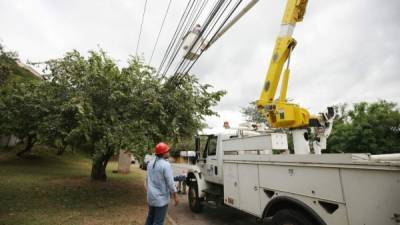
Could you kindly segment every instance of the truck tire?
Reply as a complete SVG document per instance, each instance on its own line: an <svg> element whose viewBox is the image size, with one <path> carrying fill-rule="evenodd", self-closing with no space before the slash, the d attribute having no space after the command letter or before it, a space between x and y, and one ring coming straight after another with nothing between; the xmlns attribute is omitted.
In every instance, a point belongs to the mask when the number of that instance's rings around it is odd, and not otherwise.
<svg viewBox="0 0 400 225"><path fill-rule="evenodd" d="M275 225L313 225L308 218L301 213L294 210L288 209L278 211L273 217L272 220L272 224Z"/></svg>
<svg viewBox="0 0 400 225"><path fill-rule="evenodd" d="M191 211L195 213L199 213L202 211L203 207L201 198L199 196L198 189L196 184L190 184L189 188L188 197L189 204Z"/></svg>

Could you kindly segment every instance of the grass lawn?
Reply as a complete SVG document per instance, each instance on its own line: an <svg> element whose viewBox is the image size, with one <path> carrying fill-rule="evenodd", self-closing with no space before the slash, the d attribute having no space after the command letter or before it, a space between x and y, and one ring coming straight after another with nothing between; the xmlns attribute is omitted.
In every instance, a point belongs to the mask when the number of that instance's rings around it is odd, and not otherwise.
<svg viewBox="0 0 400 225"><path fill-rule="evenodd" d="M114 174L110 171L117 168L117 163L111 162L108 166L108 180L104 182L93 182L89 180L90 170L90 160L76 154L68 153L62 156L57 156L51 151L35 148L31 157L25 159L21 159L15 156L15 152L0 150L0 225L44 225L67 224L108 224L129 225L143 224L147 213L147 209L143 181L143 173L135 168L129 175L119 174Z"/></svg>

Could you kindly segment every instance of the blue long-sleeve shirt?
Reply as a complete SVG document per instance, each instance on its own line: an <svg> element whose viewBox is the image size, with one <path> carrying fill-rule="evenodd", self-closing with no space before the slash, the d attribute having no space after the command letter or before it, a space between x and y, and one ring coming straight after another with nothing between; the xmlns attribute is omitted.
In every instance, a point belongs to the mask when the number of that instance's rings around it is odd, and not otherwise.
<svg viewBox="0 0 400 225"><path fill-rule="evenodd" d="M162 158L157 158L151 160L147 167L147 198L149 206L160 207L164 206L169 204L170 198L171 193L177 192L174 182L173 173L171 166L169 162Z"/></svg>

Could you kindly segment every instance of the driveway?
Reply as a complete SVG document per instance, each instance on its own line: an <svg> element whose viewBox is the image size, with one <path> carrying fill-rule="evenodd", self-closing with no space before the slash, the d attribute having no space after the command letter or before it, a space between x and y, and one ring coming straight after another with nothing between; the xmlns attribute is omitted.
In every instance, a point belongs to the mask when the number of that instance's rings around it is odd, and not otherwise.
<svg viewBox="0 0 400 225"><path fill-rule="evenodd" d="M261 225L256 222L256 218L252 216L237 210L227 207L204 207L203 212L199 214L192 213L189 208L188 204L187 195L180 195L180 206L174 207L171 203L168 210L169 214L172 219L179 225ZM266 222L262 225L271 225L271 223Z"/></svg>

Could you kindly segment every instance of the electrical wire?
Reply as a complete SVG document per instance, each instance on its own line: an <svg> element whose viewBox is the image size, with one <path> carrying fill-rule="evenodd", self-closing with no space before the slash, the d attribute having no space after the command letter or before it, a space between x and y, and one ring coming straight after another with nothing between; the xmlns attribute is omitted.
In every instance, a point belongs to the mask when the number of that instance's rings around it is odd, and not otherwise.
<svg viewBox="0 0 400 225"><path fill-rule="evenodd" d="M207 39L214 29L214 28L218 23L222 16L231 4L232 0L229 0L229 1L219 13L218 13L219 15L214 18L216 18L214 23L211 26L211 27L207 33L204 37L202 42L201 43L197 48L195 52L195 54L200 50ZM182 67L182 68L181 72L177 69L175 73L180 74L182 74L182 72L186 71L186 68L191 67L190 64L190 62L185 62ZM215 32L213 36L218 33L219 29L217 32ZM199 57L200 57L200 53L199 55L196 59L196 62ZM182 59L185 61L187 60ZM202 49L201 52L203 52ZM184 72L183 74L185 74Z"/></svg>
<svg viewBox="0 0 400 225"><path fill-rule="evenodd" d="M159 39L165 23L166 19L167 16L169 11L172 0L169 0L169 1L166 11L164 15L160 29L157 36L156 41L153 48L148 64L149 66L151 62L157 46Z"/></svg>
<svg viewBox="0 0 400 225"><path fill-rule="evenodd" d="M141 23L139 32L137 44L136 49L136 55L138 55L138 51L141 37L143 24L144 22L145 15L147 6L147 0L145 0L144 8L143 11Z"/></svg>
<svg viewBox="0 0 400 225"><path fill-rule="evenodd" d="M184 41L184 37L189 31L191 27L187 25L194 23L196 21L190 21L190 18L193 18L193 14L194 16L197 9L196 8L196 7L192 10L194 11L189 11L190 15L188 20L185 20L186 25L180 34L179 38L176 40L178 41L173 50L170 58L167 65L162 74L162 77L165 77L169 69L173 63ZM197 4L195 5L198 6Z"/></svg>
<svg viewBox="0 0 400 225"><path fill-rule="evenodd" d="M185 9L181 17L177 27L167 48L165 52L162 60L158 69L158 73L159 75L161 71L164 65L164 64L168 58L170 52L172 48L181 29L181 26L186 17L188 10L191 6L191 1L193 5L193 3L192 0L189 0L187 4Z"/></svg>
<svg viewBox="0 0 400 225"><path fill-rule="evenodd" d="M233 14L237 9L242 2L242 0L239 0L234 7L230 12L218 29L212 37L208 43L212 43L212 41L219 32L224 26ZM191 65L185 72L184 74L190 73L189 72L194 65L203 53L205 51L201 51L199 55ZM206 48L209 46L204 47Z"/></svg>
<svg viewBox="0 0 400 225"><path fill-rule="evenodd" d="M182 59L181 63L182 67L178 67L175 72L177 78L181 77L188 73L193 66L196 61L198 60L201 55L203 51L204 50L201 50L199 55L191 65L190 61L183 59ZM200 50L211 33L213 32L214 28L219 22L222 16L228 8L230 5L231 1L229 1L223 8L212 25L208 32L203 39L202 43L197 47L196 51L194 51L195 55ZM231 9L231 11L221 24L219 28L217 30L213 35L213 36L212 40L229 18L239 5L241 1L237 2L235 6ZM196 44L192 45L195 46Z"/></svg>
<svg viewBox="0 0 400 225"><path fill-rule="evenodd" d="M194 49L193 48L202 36L204 32L205 32L212 21L219 10L222 6L225 1L226 0L219 0L215 5L213 9L209 15L207 19L203 28L200 33L197 37L193 44L188 51L189 52L190 52ZM185 61L184 59L183 59L175 71L179 71L179 69ZM176 79L178 74L175 72L172 78L172 79Z"/></svg>

